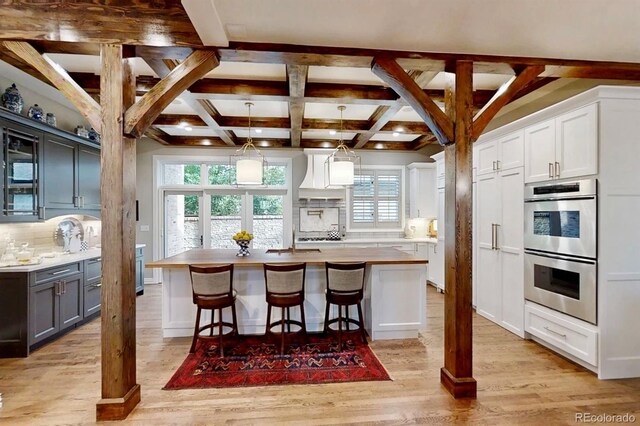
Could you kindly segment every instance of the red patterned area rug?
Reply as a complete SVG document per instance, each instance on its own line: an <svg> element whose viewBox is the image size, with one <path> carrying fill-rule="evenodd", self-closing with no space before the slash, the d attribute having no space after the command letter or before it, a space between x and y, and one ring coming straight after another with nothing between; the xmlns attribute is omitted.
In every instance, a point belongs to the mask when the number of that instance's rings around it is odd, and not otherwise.
<svg viewBox="0 0 640 426"><path fill-rule="evenodd" d="M368 346L363 344L359 340L347 339L343 340L343 350L339 350L335 337L310 334L306 343L300 341L285 342L285 354L280 356L280 339L276 336L241 336L224 340L225 358L220 357L216 341L201 340L194 354L189 354L186 359L163 389L169 390L176 389L242 387L293 384L308 384L365 381L391 380L387 372Z"/></svg>

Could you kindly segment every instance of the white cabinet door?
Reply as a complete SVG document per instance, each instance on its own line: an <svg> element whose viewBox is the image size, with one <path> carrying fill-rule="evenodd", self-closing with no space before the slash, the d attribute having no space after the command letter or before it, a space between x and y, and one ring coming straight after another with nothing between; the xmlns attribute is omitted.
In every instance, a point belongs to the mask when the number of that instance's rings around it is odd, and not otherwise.
<svg viewBox="0 0 640 426"><path fill-rule="evenodd" d="M409 194L410 218L433 218L437 215L436 204L436 193L435 170L432 168L422 168L416 167L409 170Z"/></svg>
<svg viewBox="0 0 640 426"><path fill-rule="evenodd" d="M435 186L439 189L444 188L445 184L445 167L444 156L442 159L437 161L436 164L436 181L437 185Z"/></svg>
<svg viewBox="0 0 640 426"><path fill-rule="evenodd" d="M525 164L525 183L550 180L554 178L555 150L555 121L552 119L524 129L524 146L525 150L524 154Z"/></svg>
<svg viewBox="0 0 640 426"><path fill-rule="evenodd" d="M497 141L498 149L498 159L497 170L509 170L515 168L522 167L524 164L524 131L520 130L501 138Z"/></svg>
<svg viewBox="0 0 640 426"><path fill-rule="evenodd" d="M438 200L437 205L438 203L437 226L438 226L437 237L438 241L444 241L445 237L445 223L446 219L445 214L445 192L444 188L439 188L437 196Z"/></svg>
<svg viewBox="0 0 640 426"><path fill-rule="evenodd" d="M502 172L500 178L500 224L498 228L496 245L499 249L500 263L499 267L500 273L499 281L501 285L502 304L499 318L501 326L521 337L524 337L524 263L523 259L524 211L523 199L524 195L524 181L522 168Z"/></svg>
<svg viewBox="0 0 640 426"><path fill-rule="evenodd" d="M476 234L477 240L475 245L477 252L477 297L476 307L478 314L498 323L502 301L499 271L499 251L495 250L495 226L498 222L498 207L500 200L498 189L499 179L497 174L478 176L477 189L477 230Z"/></svg>
<svg viewBox="0 0 640 426"><path fill-rule="evenodd" d="M477 176L495 172L498 168L498 140L488 142L484 142L478 146L474 153L477 157Z"/></svg>
<svg viewBox="0 0 640 426"><path fill-rule="evenodd" d="M560 116L556 120L556 151L555 156L557 164L554 172L557 178L579 177L598 173L597 157L598 159L597 104L593 104Z"/></svg>
<svg viewBox="0 0 640 426"><path fill-rule="evenodd" d="M444 241L440 242L440 241L436 244L432 244L434 252L429 254L430 263L432 274L432 281L436 286L439 290L444 291L445 287L444 266Z"/></svg>

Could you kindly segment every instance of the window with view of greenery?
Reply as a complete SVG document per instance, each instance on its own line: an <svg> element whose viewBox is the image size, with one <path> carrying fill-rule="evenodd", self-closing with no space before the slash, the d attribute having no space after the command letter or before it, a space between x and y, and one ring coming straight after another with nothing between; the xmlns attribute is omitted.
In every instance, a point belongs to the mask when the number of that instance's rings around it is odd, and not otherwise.
<svg viewBox="0 0 640 426"><path fill-rule="evenodd" d="M236 177L236 170L234 166L227 164L213 164L209 166L208 175L208 183L211 185L231 185L235 183ZM286 184L286 166L282 165L268 165L264 171L264 181L267 186L282 186Z"/></svg>

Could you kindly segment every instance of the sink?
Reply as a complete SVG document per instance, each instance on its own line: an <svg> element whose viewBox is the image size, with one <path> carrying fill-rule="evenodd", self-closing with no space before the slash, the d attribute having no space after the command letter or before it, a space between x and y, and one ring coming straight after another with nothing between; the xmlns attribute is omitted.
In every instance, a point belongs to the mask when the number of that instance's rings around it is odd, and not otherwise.
<svg viewBox="0 0 640 426"><path fill-rule="evenodd" d="M286 249L269 249L265 252L268 254L276 253L279 254L284 254L282 253L289 254L294 252L293 248L288 248ZM295 254L296 253L317 253L321 252L321 250L316 248L305 248L301 249L295 249Z"/></svg>

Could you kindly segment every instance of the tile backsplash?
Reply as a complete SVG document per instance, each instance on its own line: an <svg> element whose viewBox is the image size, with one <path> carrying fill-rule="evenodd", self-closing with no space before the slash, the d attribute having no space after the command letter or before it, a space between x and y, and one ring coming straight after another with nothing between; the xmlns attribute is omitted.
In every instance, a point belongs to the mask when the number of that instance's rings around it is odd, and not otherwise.
<svg viewBox="0 0 640 426"><path fill-rule="evenodd" d="M84 241L88 243L89 247L95 247L95 245L100 243L101 233L101 221L93 217L81 215L68 215L50 219L44 222L30 223L20 223L0 224L0 254L4 253L5 248L9 239L13 239L18 247L22 243L29 243L29 246L35 248L35 254L52 251L62 251L63 247L56 245L54 237L58 224L67 218L72 217L81 222L84 230Z"/></svg>

